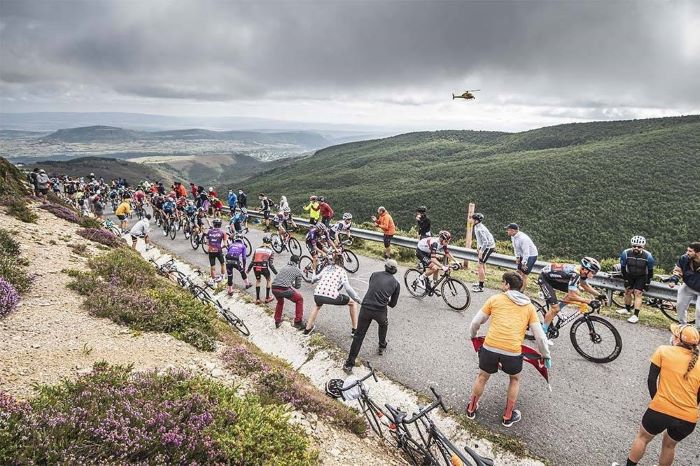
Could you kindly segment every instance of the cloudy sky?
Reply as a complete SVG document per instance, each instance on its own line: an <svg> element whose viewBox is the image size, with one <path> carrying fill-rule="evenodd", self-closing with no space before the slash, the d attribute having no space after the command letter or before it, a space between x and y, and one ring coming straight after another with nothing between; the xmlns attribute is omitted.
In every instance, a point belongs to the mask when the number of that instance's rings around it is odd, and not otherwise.
<svg viewBox="0 0 700 466"><path fill-rule="evenodd" d="M420 129L457 128L514 130L572 121L639 118L700 112L700 0L558 0L466 1L356 0L236 1L214 0L0 0L0 112L64 111L119 111L190 116L248 116L300 121L372 125L385 128ZM477 101L451 100L451 94L478 88Z"/></svg>

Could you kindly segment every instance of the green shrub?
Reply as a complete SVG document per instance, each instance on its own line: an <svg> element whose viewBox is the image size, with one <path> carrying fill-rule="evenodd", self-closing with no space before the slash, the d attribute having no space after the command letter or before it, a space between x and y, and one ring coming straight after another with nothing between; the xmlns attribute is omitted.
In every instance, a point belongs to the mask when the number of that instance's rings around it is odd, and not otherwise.
<svg viewBox="0 0 700 466"><path fill-rule="evenodd" d="M30 210L25 199L21 197L11 197L7 196L0 199L0 204L4 205L8 207L8 214L25 223L36 223L38 216Z"/></svg>
<svg viewBox="0 0 700 466"><path fill-rule="evenodd" d="M103 224L96 218L83 216L80 218L79 225L84 228L97 229L98 229L102 228Z"/></svg>
<svg viewBox="0 0 700 466"><path fill-rule="evenodd" d="M25 269L28 263L25 259L20 256L20 244L14 239L13 235L4 229L0 229L0 276L10 283L18 292L22 293L26 292L30 288L32 279Z"/></svg>
<svg viewBox="0 0 700 466"><path fill-rule="evenodd" d="M111 366L103 362L95 365L92 373L75 381L64 380L57 386L39 386L39 396L28 403L20 402L0 390L0 464L219 464L244 465L314 465L317 457L300 427L289 424L289 412L282 406L263 405L255 396L239 397L235 390L212 380L192 376L182 371L170 371L161 375L151 372L132 374L131 367Z"/></svg>

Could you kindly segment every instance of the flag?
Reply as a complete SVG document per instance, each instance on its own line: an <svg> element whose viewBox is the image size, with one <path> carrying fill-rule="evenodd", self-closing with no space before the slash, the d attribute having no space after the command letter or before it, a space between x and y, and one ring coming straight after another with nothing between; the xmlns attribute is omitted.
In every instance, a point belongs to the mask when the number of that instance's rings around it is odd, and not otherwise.
<svg viewBox="0 0 700 466"><path fill-rule="evenodd" d="M549 391L551 391L551 386L549 382L549 377L548 370L544 363L544 358L534 349L525 345L521 345L522 356L525 361L533 366L547 382ZM479 337L472 338L472 343L476 352L480 350L483 345L485 337L481 336Z"/></svg>

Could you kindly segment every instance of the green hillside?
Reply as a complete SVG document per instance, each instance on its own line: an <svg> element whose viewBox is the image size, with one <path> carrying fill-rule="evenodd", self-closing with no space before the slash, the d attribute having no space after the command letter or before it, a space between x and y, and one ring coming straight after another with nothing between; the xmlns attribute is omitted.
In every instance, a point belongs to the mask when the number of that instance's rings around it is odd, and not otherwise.
<svg viewBox="0 0 700 466"><path fill-rule="evenodd" d="M351 211L359 221L367 219L380 204L386 206L402 229L412 227L415 205L428 205L435 230L447 228L461 235L465 228L467 203L475 201L478 210L486 215L485 223L499 239L507 239L502 226L512 221L518 222L540 248L541 257L577 257L587 254L603 257L616 257L634 233L647 236L649 249L661 260L661 265L668 268L691 240L700 240L700 190L696 183L700 156L700 115L682 117L612 122L569 124L516 133L453 131L410 133L390 138L346 144L327 148L285 167L263 173L245 183L250 193L264 191L277 199L280 194L287 195L296 214L310 193L327 195L336 212Z"/></svg>

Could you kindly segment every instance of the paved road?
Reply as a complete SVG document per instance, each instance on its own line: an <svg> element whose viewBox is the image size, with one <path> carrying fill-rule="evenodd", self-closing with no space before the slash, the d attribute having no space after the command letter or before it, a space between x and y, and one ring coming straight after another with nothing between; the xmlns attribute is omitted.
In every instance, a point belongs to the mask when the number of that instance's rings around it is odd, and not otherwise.
<svg viewBox="0 0 700 466"><path fill-rule="evenodd" d="M528 365L524 368L518 405L523 414L523 421L510 429L500 426L500 420L505 403L507 377L500 373L492 378L481 401L477 421L492 429L522 439L534 453L549 459L555 464L578 465L609 465L615 461L624 464L628 450L649 400L646 385L649 358L657 346L668 343L670 332L614 321L623 338L623 352L617 360L608 364L596 364L586 361L575 352L567 334L557 339L552 350L554 367L551 371L552 392L548 392L544 380ZM428 386L435 385L453 410L462 412L467 404L472 383L478 371L477 359L468 337L468 324L484 301L496 292L473 293L471 306L462 313L451 311L440 298L414 299L403 289L398 305L389 312L389 350L381 357L375 353L378 342L375 324L370 328L360 355L394 380L425 394L430 394ZM324 306L317 321L317 330L348 351L351 343L349 318L347 308ZM180 233L173 242L157 230L152 239L159 245L207 271L208 259L200 250L194 251ZM677 447L676 465L700 464L700 434L698 430ZM383 268L382 261L360 256L360 270L351 276L351 285L363 296L371 273ZM649 447L644 464L655 464L660 448L660 439L656 439ZM301 290L308 310L312 302L313 288L305 283ZM254 247L261 243L263 233L252 228L249 237ZM291 321L293 314L291 302L286 304L285 319ZM285 252L276 260L277 264L285 263L289 255ZM401 268L396 276L401 282L405 269ZM271 318L269 331L275 331ZM240 275L235 281L240 287Z"/></svg>

